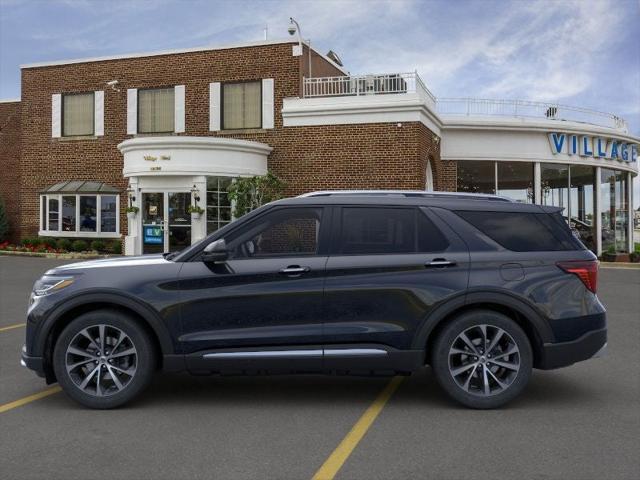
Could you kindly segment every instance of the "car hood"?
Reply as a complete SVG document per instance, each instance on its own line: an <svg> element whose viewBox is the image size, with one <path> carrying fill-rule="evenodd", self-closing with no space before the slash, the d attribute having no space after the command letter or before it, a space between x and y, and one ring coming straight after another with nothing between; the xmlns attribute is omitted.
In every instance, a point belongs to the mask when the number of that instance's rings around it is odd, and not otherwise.
<svg viewBox="0 0 640 480"><path fill-rule="evenodd" d="M54 274L61 274L69 272L80 273L81 271L90 270L98 268L104 268L125 267L150 265L169 264L174 262L165 259L161 253L156 255L149 255L135 256L119 257L79 262L60 266L46 272L47 275Z"/></svg>

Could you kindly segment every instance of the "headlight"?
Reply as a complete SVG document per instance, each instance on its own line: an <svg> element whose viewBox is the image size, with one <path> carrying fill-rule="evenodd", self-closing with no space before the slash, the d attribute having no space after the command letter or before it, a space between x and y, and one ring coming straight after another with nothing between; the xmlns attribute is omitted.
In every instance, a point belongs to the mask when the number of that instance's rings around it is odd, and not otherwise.
<svg viewBox="0 0 640 480"><path fill-rule="evenodd" d="M73 283L74 279L73 277L52 276L44 276L34 283L33 292L34 296L42 296L50 294L65 288L69 286Z"/></svg>

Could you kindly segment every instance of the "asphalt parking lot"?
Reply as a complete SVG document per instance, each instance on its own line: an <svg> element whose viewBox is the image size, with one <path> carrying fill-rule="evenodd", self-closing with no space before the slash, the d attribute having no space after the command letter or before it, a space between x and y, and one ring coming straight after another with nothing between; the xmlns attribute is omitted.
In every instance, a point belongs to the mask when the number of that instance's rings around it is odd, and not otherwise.
<svg viewBox="0 0 640 480"><path fill-rule="evenodd" d="M347 456L335 479L580 479L640 479L640 295L640 270L603 268L600 272L599 294L609 311L609 356L555 371L535 371L526 393L501 411L470 411L452 404L439 390L428 369L402 380L385 405L375 398L390 384L390 378L364 378L305 376L243 378L172 375L157 376L151 388L135 403L115 411L91 411L76 405L59 392L3 411L5 405L46 390L45 382L19 365L19 353L24 340L24 312L31 283L47 269L64 261L0 256L0 477L8 479L125 479L140 478L169 479L201 478L214 479L311 479L328 460L339 445ZM382 410L365 431L351 430L372 404Z"/></svg>

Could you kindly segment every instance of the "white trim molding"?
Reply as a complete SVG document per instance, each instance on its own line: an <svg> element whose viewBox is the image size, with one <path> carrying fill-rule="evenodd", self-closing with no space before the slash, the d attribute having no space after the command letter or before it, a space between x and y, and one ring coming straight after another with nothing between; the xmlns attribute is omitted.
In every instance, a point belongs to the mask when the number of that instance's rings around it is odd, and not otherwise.
<svg viewBox="0 0 640 480"><path fill-rule="evenodd" d="M209 131L221 131L221 86L220 82L213 82L209 84Z"/></svg>
<svg viewBox="0 0 640 480"><path fill-rule="evenodd" d="M262 80L262 129L274 129L274 78L267 78Z"/></svg>
<svg viewBox="0 0 640 480"><path fill-rule="evenodd" d="M125 177L142 176L188 176L198 175L213 176L217 175L228 176L241 176L264 175L267 171L267 158L273 148L263 143L223 137L155 136L153 137L139 137L127 140L119 144L118 148L124 156L124 164L123 173Z"/></svg>
<svg viewBox="0 0 640 480"><path fill-rule="evenodd" d="M175 133L181 133L185 132L185 85L176 85L174 88L174 129Z"/></svg>
<svg viewBox="0 0 640 480"><path fill-rule="evenodd" d="M133 135L137 134L137 89L127 89L127 135Z"/></svg>
<svg viewBox="0 0 640 480"><path fill-rule="evenodd" d="M51 134L52 138L60 138L62 135L62 94L52 94L51 113Z"/></svg>
<svg viewBox="0 0 640 480"><path fill-rule="evenodd" d="M104 136L104 91L94 91L94 136Z"/></svg>

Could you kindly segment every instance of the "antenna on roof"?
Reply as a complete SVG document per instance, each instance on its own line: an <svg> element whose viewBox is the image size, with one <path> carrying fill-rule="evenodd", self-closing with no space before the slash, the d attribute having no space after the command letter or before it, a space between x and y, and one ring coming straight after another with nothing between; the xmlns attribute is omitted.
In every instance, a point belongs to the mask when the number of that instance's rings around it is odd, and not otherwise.
<svg viewBox="0 0 640 480"><path fill-rule="evenodd" d="M268 39L268 24L265 24L265 26L263 30L264 32L264 40L267 41Z"/></svg>

